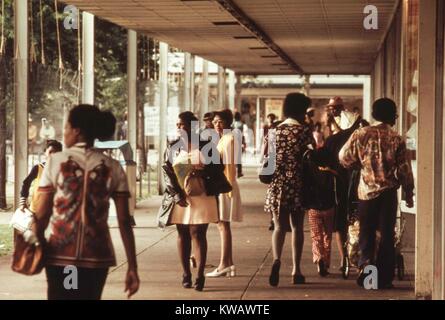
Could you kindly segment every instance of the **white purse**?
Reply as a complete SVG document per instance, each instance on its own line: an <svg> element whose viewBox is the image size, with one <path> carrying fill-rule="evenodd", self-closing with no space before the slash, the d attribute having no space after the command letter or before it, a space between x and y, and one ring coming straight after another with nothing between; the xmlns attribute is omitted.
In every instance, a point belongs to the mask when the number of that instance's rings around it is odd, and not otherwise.
<svg viewBox="0 0 445 320"><path fill-rule="evenodd" d="M23 212L19 207L14 213L10 222L10 226L17 230L21 234L22 234L26 242L38 245L38 240L36 236L32 230L32 226L34 223L34 215L29 209L25 208Z"/></svg>

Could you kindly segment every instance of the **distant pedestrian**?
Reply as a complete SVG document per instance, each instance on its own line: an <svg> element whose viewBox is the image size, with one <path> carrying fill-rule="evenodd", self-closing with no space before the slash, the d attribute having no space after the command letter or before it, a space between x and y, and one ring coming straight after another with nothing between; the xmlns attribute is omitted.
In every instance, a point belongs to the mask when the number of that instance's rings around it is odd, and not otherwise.
<svg viewBox="0 0 445 320"><path fill-rule="evenodd" d="M317 150L318 149L324 146L324 137L322 131L322 125L320 122L316 122L314 125L313 135L315 142Z"/></svg>
<svg viewBox="0 0 445 320"><path fill-rule="evenodd" d="M244 134L244 124L241 119L241 115L239 112L235 112L234 117L234 121L232 125L232 129L238 131L238 133L242 138L242 151L239 155L238 159L236 159L237 171L237 177L240 178L244 176L242 168L242 153L243 155L246 149L246 142Z"/></svg>
<svg viewBox="0 0 445 320"><path fill-rule="evenodd" d="M23 212L24 208L29 208L31 212L35 212L37 208L36 209L37 190L46 162L49 158L51 154L62 151L62 144L56 140L48 140L44 151L47 160L38 164L33 167L28 175L23 182L20 194L20 201L19 205ZM27 202L30 194L33 195L29 206Z"/></svg>
<svg viewBox="0 0 445 320"><path fill-rule="evenodd" d="M267 157L268 151L268 134L270 130L275 129L280 122L278 121L276 115L272 113L271 113L267 115L266 119L267 119L266 123L263 127L262 148L262 155L263 157Z"/></svg>
<svg viewBox="0 0 445 320"><path fill-rule="evenodd" d="M268 121L267 125L265 127L264 131L263 131L265 135L262 144L262 152L261 150L262 158L262 162L263 162L268 158L269 154L269 140L271 135L276 133L272 130L275 130L282 122L283 121L276 120L276 118L275 114L269 114L267 117ZM274 230L274 221L273 214L271 214L271 218L270 223L268 228L269 232Z"/></svg>
<svg viewBox="0 0 445 320"><path fill-rule="evenodd" d="M214 114L213 112L207 112L209 113L205 113L203 117L204 125L204 129L212 129L214 128L213 124Z"/></svg>
<svg viewBox="0 0 445 320"><path fill-rule="evenodd" d="M315 123L314 119L315 115L315 110L317 110L313 107L309 107L306 113L306 122L310 127L313 131L314 129Z"/></svg>
<svg viewBox="0 0 445 320"><path fill-rule="evenodd" d="M328 150L322 148L312 151L308 151L305 156L304 167L305 183L303 187L304 193L304 206L308 211L308 218L311 232L312 242L313 263L317 265L319 275L324 277L329 274L328 270L330 266L332 235L334 227L335 208L337 200L335 188L338 173L330 167L332 164Z"/></svg>
<svg viewBox="0 0 445 320"><path fill-rule="evenodd" d="M42 118L42 125L40 131L40 138L44 141L50 140L54 140L55 138L56 132L55 134L55 129L46 118Z"/></svg>
<svg viewBox="0 0 445 320"><path fill-rule="evenodd" d="M340 256L340 265L339 269L343 274L350 263L346 249L346 245L348 224L348 193L351 171L344 168L339 162L338 155L341 149L356 129L369 124L359 116L353 124L348 129L341 129L337 124L336 115L339 110L343 110L343 105L335 105L335 103L342 103L341 99L331 99L332 105L327 105L327 114L328 122L336 128L331 135L327 137L322 148L329 152L329 156L332 161L330 168L334 170L337 174L335 188L335 192L337 197L333 232L334 230L337 245Z"/></svg>

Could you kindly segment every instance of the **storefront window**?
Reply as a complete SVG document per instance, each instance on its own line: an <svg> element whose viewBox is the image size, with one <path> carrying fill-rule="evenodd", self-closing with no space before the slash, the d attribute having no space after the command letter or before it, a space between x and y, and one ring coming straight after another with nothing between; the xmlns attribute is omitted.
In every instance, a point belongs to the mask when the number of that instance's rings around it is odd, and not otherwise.
<svg viewBox="0 0 445 320"><path fill-rule="evenodd" d="M401 47L405 50L404 54L403 97L403 105L401 115L401 128L403 136L406 137L407 148L412 161L413 171L415 179L417 175L416 165L417 137L417 120L418 98L418 29L419 25L418 21L419 5L419 0L404 1L404 22L403 24L404 36L403 40L405 44Z"/></svg>
<svg viewBox="0 0 445 320"><path fill-rule="evenodd" d="M195 58L195 66L194 87L194 101L193 112L198 115L202 109L203 108L202 104L203 78L203 60L201 57L197 56Z"/></svg>
<svg viewBox="0 0 445 320"><path fill-rule="evenodd" d="M170 47L168 57L168 104L167 127L168 139L171 141L175 139L177 135L176 120L181 112L185 111L184 104L184 59L185 55L181 50Z"/></svg>

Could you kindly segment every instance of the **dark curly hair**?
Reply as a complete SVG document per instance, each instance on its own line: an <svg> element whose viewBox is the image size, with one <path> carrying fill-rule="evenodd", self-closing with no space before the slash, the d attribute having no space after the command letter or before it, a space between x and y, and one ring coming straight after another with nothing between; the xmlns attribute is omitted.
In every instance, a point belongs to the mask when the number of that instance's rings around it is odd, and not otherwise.
<svg viewBox="0 0 445 320"><path fill-rule="evenodd" d="M230 128L233 122L234 118L234 116L231 110L227 109L223 109L225 110L222 110L215 112L215 117L217 116L221 118L224 122L224 127L226 128Z"/></svg>
<svg viewBox="0 0 445 320"><path fill-rule="evenodd" d="M81 104L70 110L68 121L72 128L76 128L80 130L80 132L85 138L88 145L91 147L96 139L103 141L110 139L114 135L116 124L116 119L110 111L101 111L98 107L93 105Z"/></svg>
<svg viewBox="0 0 445 320"><path fill-rule="evenodd" d="M283 115L287 118L292 118L298 120L304 120L304 117L308 108L312 102L310 98L305 95L301 93L289 93L286 97L284 101L283 108Z"/></svg>
<svg viewBox="0 0 445 320"><path fill-rule="evenodd" d="M55 152L59 152L62 151L63 147L61 143L59 141L50 139L46 141L45 152L48 148L52 147Z"/></svg>
<svg viewBox="0 0 445 320"><path fill-rule="evenodd" d="M397 108L396 103L392 100L388 98L382 98L377 100L373 103L372 110L372 115L375 120L385 123L389 124L394 125L397 118Z"/></svg>

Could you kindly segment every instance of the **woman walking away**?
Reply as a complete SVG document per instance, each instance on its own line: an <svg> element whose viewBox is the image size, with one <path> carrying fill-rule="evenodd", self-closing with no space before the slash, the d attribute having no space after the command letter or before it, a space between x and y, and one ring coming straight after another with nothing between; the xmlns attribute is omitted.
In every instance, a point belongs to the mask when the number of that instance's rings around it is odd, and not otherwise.
<svg viewBox="0 0 445 320"><path fill-rule="evenodd" d="M274 261L269 280L271 286L277 286L279 282L279 272L281 264L280 260L287 230L292 232L292 248L293 268L292 272L293 284L300 284L305 282L305 278L302 274L300 264L304 241L304 211L302 207L302 193L303 183L302 178L303 172L302 168L303 156L309 147L315 143L312 134L311 128L305 124L305 113L311 103L311 99L300 93L291 93L286 96L283 107L283 113L286 120L277 127L276 132L276 167L266 195L265 206L265 212L273 215L275 228L272 235L272 245Z"/></svg>
<svg viewBox="0 0 445 320"><path fill-rule="evenodd" d="M334 226L334 222L336 199L335 186L337 173L330 168L331 161L329 157L329 152L323 148L312 151L307 151L304 157L304 192L303 196L304 202L304 206L308 211L308 215L311 233L312 245L313 263L317 265L319 275L324 277L329 274L328 270L330 266L332 235Z"/></svg>
<svg viewBox="0 0 445 320"><path fill-rule="evenodd" d="M194 248L194 257L197 262L198 273L194 286L195 290L202 291L205 284L204 270L207 256L207 240L206 236L209 223L218 223L217 195L222 191L226 191L230 186L227 181L221 181L224 177L222 165L210 163L205 157L212 155L202 154L201 149L210 142L206 141L196 145L191 137L196 131L198 120L193 113L187 111L180 114L177 123L178 133L181 137L169 145L165 153L165 161L163 167L163 171L166 187L162 206L159 211L158 224L161 228L170 225L176 225L178 236L177 243L179 256L183 270L182 284L184 288L192 288L192 277L189 260L191 255L192 243ZM220 187L225 182L226 188Z"/></svg>
<svg viewBox="0 0 445 320"><path fill-rule="evenodd" d="M129 193L127 178L123 169L118 162L103 154L92 149L95 139L104 140L111 136L115 129L115 118L108 112L101 112L97 107L89 105L78 105L71 110L64 129L64 141L66 148L63 152L55 153L49 158L42 175L38 191L36 218L36 232L40 241L44 241L44 233L49 223L49 238L45 246L46 273L48 284L48 300L100 300L109 268L116 265L115 255L107 222L110 197L115 202L121 236L124 244L128 263L128 269L125 282L125 289L129 297L136 293L139 287L134 237L130 222L128 203ZM78 277L77 290L68 290L64 288L65 270L67 266L75 267Z"/></svg>
<svg viewBox="0 0 445 320"><path fill-rule="evenodd" d="M217 268L206 275L209 277L232 276L236 276L236 269L233 260L231 222L242 222L241 201L240 192L236 174L237 170L235 161L238 157L241 151L242 138L238 135L231 132L230 128L233 121L233 115L231 111L227 109L215 113L214 124L215 129L220 136L220 139L217 148L221 155L224 165L224 173L232 188L231 192L221 194L219 197L219 220L218 227L221 239L221 255L220 262Z"/></svg>

